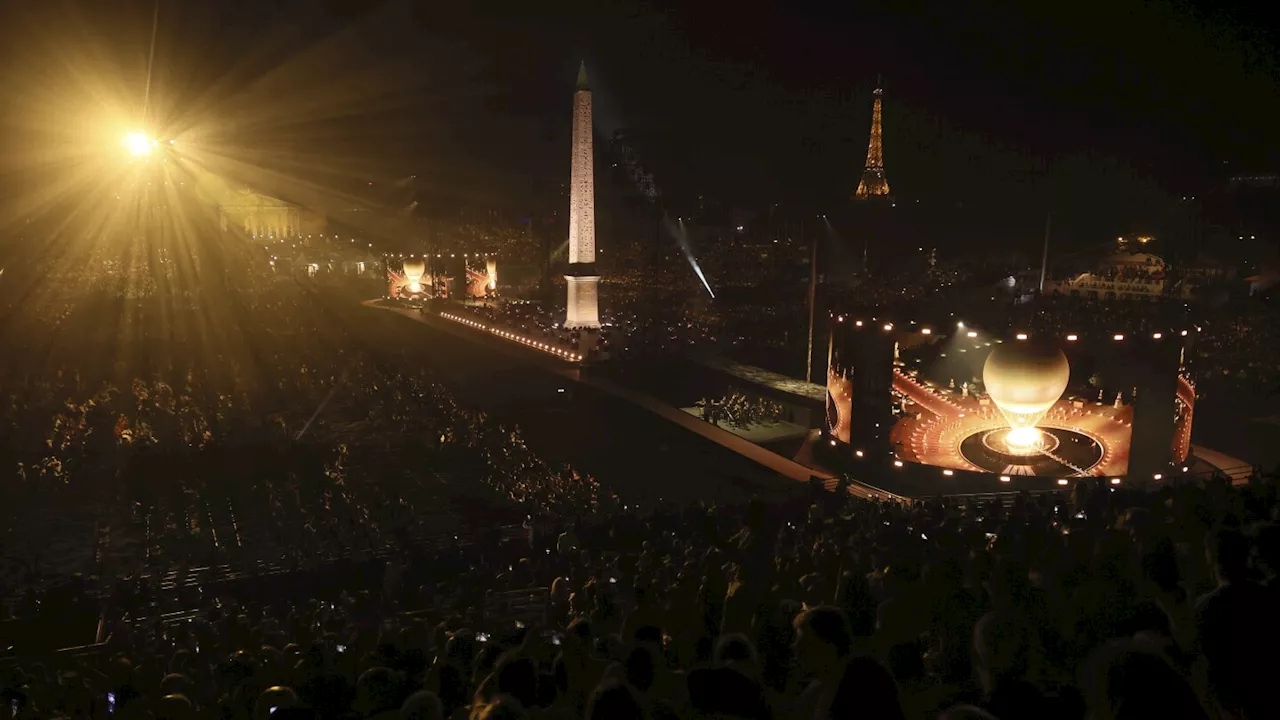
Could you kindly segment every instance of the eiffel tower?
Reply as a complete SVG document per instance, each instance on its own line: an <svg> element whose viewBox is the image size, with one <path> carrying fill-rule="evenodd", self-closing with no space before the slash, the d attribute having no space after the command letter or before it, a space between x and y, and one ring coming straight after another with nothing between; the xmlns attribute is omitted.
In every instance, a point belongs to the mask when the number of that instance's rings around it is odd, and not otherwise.
<svg viewBox="0 0 1280 720"><path fill-rule="evenodd" d="M878 197L888 197L890 193L889 185L885 176L882 149L881 121L883 89L879 87L879 78L874 93L874 100L869 144L865 168L855 193L855 199L862 200Z"/></svg>

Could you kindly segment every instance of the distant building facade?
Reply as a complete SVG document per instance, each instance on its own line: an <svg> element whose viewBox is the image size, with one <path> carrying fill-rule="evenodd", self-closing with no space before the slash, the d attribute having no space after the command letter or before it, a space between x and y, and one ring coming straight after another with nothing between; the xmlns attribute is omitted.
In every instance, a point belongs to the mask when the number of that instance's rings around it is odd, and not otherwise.
<svg viewBox="0 0 1280 720"><path fill-rule="evenodd" d="M1162 297L1167 294L1168 267L1162 258L1146 252L1119 252L1105 259L1095 271L1082 273L1066 279L1046 281L1044 290L1048 294L1068 295L1098 299L1112 299L1129 296Z"/></svg>
<svg viewBox="0 0 1280 720"><path fill-rule="evenodd" d="M325 217L294 204L244 188L221 199L219 203L219 216L221 228L225 231L237 229L252 237L281 240L323 234L327 228Z"/></svg>
<svg viewBox="0 0 1280 720"><path fill-rule="evenodd" d="M1193 264L1174 269L1162 258L1152 253L1125 249L1106 258L1093 271L1081 273L1072 277L1045 281L1044 293L1051 295L1064 295L1102 300L1122 298L1172 298L1185 300L1197 297L1199 290L1209 285L1232 281L1236 276L1236 268L1213 261L1206 257ZM1133 247L1122 241L1121 248Z"/></svg>

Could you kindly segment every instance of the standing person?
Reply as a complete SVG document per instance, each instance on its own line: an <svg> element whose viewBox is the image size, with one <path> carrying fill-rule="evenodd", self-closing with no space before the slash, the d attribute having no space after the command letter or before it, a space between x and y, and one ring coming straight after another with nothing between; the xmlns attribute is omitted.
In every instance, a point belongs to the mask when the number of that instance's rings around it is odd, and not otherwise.
<svg viewBox="0 0 1280 720"><path fill-rule="evenodd" d="M558 536L556 548L559 555L563 556L567 556L578 549L579 541L572 523Z"/></svg>
<svg viewBox="0 0 1280 720"><path fill-rule="evenodd" d="M535 525L531 514L526 516L526 520L522 523L522 527L525 533L528 544L532 550L535 546Z"/></svg>
<svg viewBox="0 0 1280 720"><path fill-rule="evenodd" d="M850 657L853 639L848 619L840 609L832 606L822 606L807 610L796 617L793 624L795 632L793 651L799 669L811 680L796 701L790 716L798 718L813 718L816 711L830 706Z"/></svg>
<svg viewBox="0 0 1280 720"><path fill-rule="evenodd" d="M1251 718L1265 716L1269 705L1269 687L1275 676L1277 661L1271 651L1280 640L1275 616L1276 594L1273 589L1255 583L1250 576L1249 561L1251 544L1246 536L1234 527L1211 532L1206 538L1205 554L1217 584L1213 590L1201 596L1195 603L1195 624L1201 652L1207 665L1207 677L1214 700L1222 711L1237 717Z"/></svg>

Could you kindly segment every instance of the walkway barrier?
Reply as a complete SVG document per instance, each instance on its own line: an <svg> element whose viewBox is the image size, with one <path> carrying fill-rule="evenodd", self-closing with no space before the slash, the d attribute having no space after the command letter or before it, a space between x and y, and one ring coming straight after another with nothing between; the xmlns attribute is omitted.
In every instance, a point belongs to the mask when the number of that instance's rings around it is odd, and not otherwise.
<svg viewBox="0 0 1280 720"><path fill-rule="evenodd" d="M1055 487L1051 489L1031 490L962 494L950 494L943 496L937 496L928 499L939 499L951 504L965 505L998 503L1003 506L1007 507L1011 505L1019 495L1031 495L1061 492L1063 490Z"/></svg>
<svg viewBox="0 0 1280 720"><path fill-rule="evenodd" d="M0 658L0 667L7 667L24 663L37 663L52 660L72 658L85 658L94 656L107 651L109 646L109 639L82 645L59 648L44 655L33 654L23 655L16 655Z"/></svg>
<svg viewBox="0 0 1280 720"><path fill-rule="evenodd" d="M1193 472L1183 473L1173 473L1169 478L1175 480L1192 478L1201 479L1221 475L1228 477L1234 482L1246 482L1254 476L1261 476L1262 470L1260 466L1246 464L1221 468L1215 468Z"/></svg>
<svg viewBox="0 0 1280 720"><path fill-rule="evenodd" d="M486 618L490 631L496 630L499 626L519 621L530 627L535 627L545 621L550 593L550 587L541 586L529 588L492 592L486 597L485 606ZM113 652L109 637L101 637L102 625L100 621L98 641L92 643L55 649L45 654L31 653L0 658L0 668L26 663L44 663L61 658L87 658ZM415 620L434 617L453 610L449 607L439 606L399 612L397 616L405 620ZM158 616L161 623L168 626L184 623L203 614L204 610L194 609L162 614ZM137 617L125 622L143 622L149 618Z"/></svg>
<svg viewBox="0 0 1280 720"><path fill-rule="evenodd" d="M550 587L536 587L490 593L486 600L486 614L491 617L495 616L510 620L520 620L528 624L540 622L545 618L550 591Z"/></svg>
<svg viewBox="0 0 1280 720"><path fill-rule="evenodd" d="M910 498L893 493L867 483L846 477L842 480L846 483L846 491L850 494L864 499L888 501L910 506L914 501ZM830 477L823 480L823 488L828 492L836 492L841 482L841 478Z"/></svg>
<svg viewBox="0 0 1280 720"><path fill-rule="evenodd" d="M429 533L410 537L405 547L394 544L349 551L317 559L305 565L298 565L283 558L279 561L257 560L236 564L226 563L157 569L131 579L129 598L122 604L136 608L126 622L140 622L155 618L167 625L183 623L203 612L190 609L206 598L242 583L255 583L286 578L291 575L317 577L343 563L357 563L397 557L402 554L474 546L480 534L471 528L456 532ZM102 604L112 602L117 588L114 577L106 577L86 584L84 596L90 601ZM522 525L496 521L486 533L500 541L512 541L528 536ZM31 619L36 616L20 616L15 613L10 622ZM12 604L19 602L22 596L10 598Z"/></svg>

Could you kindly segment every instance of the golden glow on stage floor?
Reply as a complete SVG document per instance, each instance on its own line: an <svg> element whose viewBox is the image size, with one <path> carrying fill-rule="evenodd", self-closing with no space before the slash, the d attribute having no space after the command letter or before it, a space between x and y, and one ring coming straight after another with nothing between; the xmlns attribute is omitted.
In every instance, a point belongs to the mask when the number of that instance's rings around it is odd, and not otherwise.
<svg viewBox="0 0 1280 720"><path fill-rule="evenodd" d="M1109 404L1075 398L1064 398L1055 403L1038 424L1038 428L1057 437L1036 454L1038 463L1023 463L1011 458L1007 465L991 464L980 466L964 450L974 447L975 438L982 438L989 449L991 444L985 433L1008 427L1008 423L993 403L927 384L895 370L893 389L898 402L906 401L906 414L891 428L890 439L901 460L955 469L1006 474L1033 474L1033 468L1046 464L1060 466L1062 473L1072 475L1109 476L1123 475L1128 467L1133 414L1132 406L1126 405L1117 408ZM1071 452L1073 445L1083 446L1079 452Z"/></svg>

